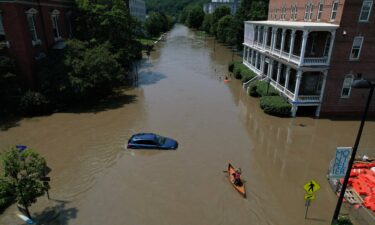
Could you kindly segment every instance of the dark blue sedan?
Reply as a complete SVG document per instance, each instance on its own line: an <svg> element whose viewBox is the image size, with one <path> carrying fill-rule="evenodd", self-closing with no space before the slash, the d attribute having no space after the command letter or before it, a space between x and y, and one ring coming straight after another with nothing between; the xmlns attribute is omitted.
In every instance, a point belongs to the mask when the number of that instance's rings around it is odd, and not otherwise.
<svg viewBox="0 0 375 225"><path fill-rule="evenodd" d="M164 137L161 136L156 134L150 133L137 133L139 134L135 134L129 139L127 147L129 149L177 149L178 145L177 141L174 140L170 138Z"/></svg>

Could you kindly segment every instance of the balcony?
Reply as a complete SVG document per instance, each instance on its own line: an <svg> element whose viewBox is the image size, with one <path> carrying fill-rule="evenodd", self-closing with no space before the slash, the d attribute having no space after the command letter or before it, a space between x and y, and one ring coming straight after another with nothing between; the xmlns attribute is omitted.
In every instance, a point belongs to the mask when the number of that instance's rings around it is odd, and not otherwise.
<svg viewBox="0 0 375 225"><path fill-rule="evenodd" d="M303 63L304 66L309 66L324 65L328 65L328 58L326 57L310 57L308 58L304 58Z"/></svg>

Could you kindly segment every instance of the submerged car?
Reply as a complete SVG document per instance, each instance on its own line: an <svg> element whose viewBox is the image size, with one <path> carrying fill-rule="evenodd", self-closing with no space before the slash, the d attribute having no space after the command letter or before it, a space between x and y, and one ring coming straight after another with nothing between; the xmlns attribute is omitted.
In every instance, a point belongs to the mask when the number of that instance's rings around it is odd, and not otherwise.
<svg viewBox="0 0 375 225"><path fill-rule="evenodd" d="M170 138L161 136L153 133L137 133L139 134L134 134L129 140L127 146L128 149L177 149L178 145L177 141L174 140Z"/></svg>

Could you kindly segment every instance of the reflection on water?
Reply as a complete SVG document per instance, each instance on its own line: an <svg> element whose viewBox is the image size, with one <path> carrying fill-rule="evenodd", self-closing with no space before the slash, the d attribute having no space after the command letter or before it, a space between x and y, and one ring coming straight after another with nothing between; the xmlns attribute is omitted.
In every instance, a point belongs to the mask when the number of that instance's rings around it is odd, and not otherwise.
<svg viewBox="0 0 375 225"><path fill-rule="evenodd" d="M137 86L124 92L131 97L130 102L120 98L98 105L95 110L84 110L60 113L38 118L21 120L17 125L0 132L0 148L19 143L34 147L46 158L51 170L51 197L68 202L61 211L57 224L111 224L115 225L126 224L212 224L250 224L271 225L329 224L336 200L326 181L327 168L337 146L352 146L359 125L359 121L333 121L325 119L299 118L279 118L266 115L259 109L259 100L246 95L239 82L233 79L228 84L222 81L227 74L227 64L232 58L232 52L211 38L197 37L184 26L178 25L167 35L166 41L160 42L148 59L141 62ZM153 132L176 139L180 143L177 151L129 150L123 148L131 135L140 132ZM248 199L242 199L229 183L223 171L229 161L242 169L248 195ZM304 184L312 178L322 186L309 210L310 220L304 220ZM367 122L359 150L360 154L373 154L375 122ZM15 207L10 207L0 218L0 224L22 224L13 214ZM39 216L54 210L46 200L41 200L30 211Z"/></svg>

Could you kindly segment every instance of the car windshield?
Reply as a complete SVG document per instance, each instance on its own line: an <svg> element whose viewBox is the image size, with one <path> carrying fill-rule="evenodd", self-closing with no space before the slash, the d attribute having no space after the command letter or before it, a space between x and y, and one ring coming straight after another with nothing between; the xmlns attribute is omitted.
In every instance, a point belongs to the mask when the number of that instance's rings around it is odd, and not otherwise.
<svg viewBox="0 0 375 225"><path fill-rule="evenodd" d="M165 138L158 135L157 134L155 138L156 144L157 142L160 146L161 145L165 143Z"/></svg>

